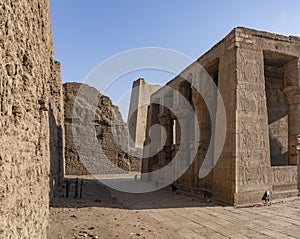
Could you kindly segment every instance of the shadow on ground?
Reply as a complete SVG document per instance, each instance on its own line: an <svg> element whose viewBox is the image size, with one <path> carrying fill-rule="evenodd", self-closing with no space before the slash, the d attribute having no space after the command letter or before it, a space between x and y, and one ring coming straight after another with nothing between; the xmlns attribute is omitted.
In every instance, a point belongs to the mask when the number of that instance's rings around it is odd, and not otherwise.
<svg viewBox="0 0 300 239"><path fill-rule="evenodd" d="M51 203L51 207L60 208L74 208L95 207L116 208L134 210L152 209L173 208L203 207L207 207L224 206L216 201L208 202L204 199L202 194L194 194L185 192L178 190L175 195L171 191L171 187L167 187L150 193L126 193L111 189L95 179L87 178L80 178L79 181L83 180L82 198L75 198L75 178L69 178L68 180L72 182L70 187L69 198L66 198L65 192L66 190L65 182L61 187L57 189L54 197Z"/></svg>

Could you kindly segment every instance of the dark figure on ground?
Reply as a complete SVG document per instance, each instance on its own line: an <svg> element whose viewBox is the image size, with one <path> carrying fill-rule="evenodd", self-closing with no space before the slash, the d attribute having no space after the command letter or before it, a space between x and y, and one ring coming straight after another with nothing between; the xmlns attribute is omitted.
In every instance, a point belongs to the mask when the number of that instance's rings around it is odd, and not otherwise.
<svg viewBox="0 0 300 239"><path fill-rule="evenodd" d="M210 199L212 195L212 193L208 191L203 191L204 199L207 201L205 202L210 202Z"/></svg>
<svg viewBox="0 0 300 239"><path fill-rule="evenodd" d="M262 199L264 202L264 204L268 204L270 201L270 192L269 191L265 191L264 195L263 195Z"/></svg>
<svg viewBox="0 0 300 239"><path fill-rule="evenodd" d="M174 194L172 195L176 194L177 188L175 184L173 182L171 185L172 194Z"/></svg>

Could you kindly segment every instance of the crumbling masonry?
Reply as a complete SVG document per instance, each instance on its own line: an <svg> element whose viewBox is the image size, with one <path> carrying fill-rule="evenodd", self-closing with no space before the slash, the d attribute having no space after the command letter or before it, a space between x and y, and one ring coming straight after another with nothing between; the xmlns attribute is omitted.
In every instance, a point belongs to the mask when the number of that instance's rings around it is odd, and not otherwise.
<svg viewBox="0 0 300 239"><path fill-rule="evenodd" d="M272 198L281 198L298 195L299 189L299 150L300 120L300 38L291 36L290 37L243 28L236 28L221 41L205 54L197 60L208 72L216 84L224 101L227 119L227 132L225 144L220 158L210 174L204 178L198 179L199 170L206 153L211 135L210 126L210 117L205 103L201 95L191 87L190 83L179 76L168 82L167 86L171 87L183 94L193 107L197 115L200 132L200 146L196 157L192 165L184 175L176 181L179 188L191 191L207 190L212 193L214 198L235 205L261 202L262 194L267 190L271 191ZM180 135L178 120L166 107L161 107L157 104L150 104L148 111L148 124L146 134L152 124L161 124L167 130L167 142L162 151L154 156L143 160L142 172L147 172L157 170L170 162L178 150L181 137L189 138L184 160L190 161L189 151L194 149L195 142L193 142L194 122L188 122L189 127L184 130L185 136ZM172 99L172 96L161 94L162 89L151 95L151 102L161 102L171 100L170 104L176 104L176 99ZM149 143L148 135L144 145Z"/></svg>
<svg viewBox="0 0 300 239"><path fill-rule="evenodd" d="M46 229L48 225L49 198L52 194L53 185L60 183L63 174L63 123L63 117L62 84L60 76L60 64L54 61L54 53L48 0L22 0L18 1L10 0L2 0L0 6L0 146L0 238L46 238Z"/></svg>
<svg viewBox="0 0 300 239"><path fill-rule="evenodd" d="M65 175L72 175L106 174L112 173L112 167L99 163L99 158L107 157L108 160L120 168L126 171L141 171L141 161L134 157L123 151L117 143L119 140L128 138L127 126L124 122L117 106L113 105L111 100L107 96L103 95L96 89L85 84L73 82L75 83L66 83L63 85L64 97L64 107L65 143ZM77 150L78 145L74 141L73 131L87 124L86 119L88 116L88 112L93 112L92 125L95 127L94 130L98 144L102 149L101 155L93 154L95 155L89 155L92 151L94 137L88 136L80 147L83 147L82 151L80 156ZM94 108L88 97L91 96L97 96L98 105ZM77 101L81 108L74 114L73 110L76 109L75 101ZM88 158L89 160L82 160L82 158ZM85 94L79 94L82 90ZM115 135L113 130L116 130Z"/></svg>

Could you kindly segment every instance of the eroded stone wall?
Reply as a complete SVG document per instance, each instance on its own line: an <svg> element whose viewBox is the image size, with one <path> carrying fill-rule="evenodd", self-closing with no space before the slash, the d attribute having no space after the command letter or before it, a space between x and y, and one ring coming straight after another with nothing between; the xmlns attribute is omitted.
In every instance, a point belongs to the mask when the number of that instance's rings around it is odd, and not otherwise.
<svg viewBox="0 0 300 239"><path fill-rule="evenodd" d="M105 174L114 173L113 167L105 162L101 163L100 161L106 158L115 165L126 171L140 171L140 164L139 160L131 156L117 144L128 137L127 125L123 122L122 117L117 107L113 105L109 98L99 93L96 89L84 84L76 83L67 83L63 85L64 89L65 134L65 170L67 175ZM87 137L81 147L74 139L73 130L79 130L92 122L91 134L86 134ZM90 101L89 96L94 96L97 101L97 106L93 107ZM78 102L78 111L75 104L76 116L73 113L75 100ZM85 130L78 136L85 137ZM78 92L82 92L81 96L78 96ZM126 142L121 143L126 147ZM90 117L88 112L92 112ZM80 154L77 152L81 149ZM95 151L92 147L96 147ZM101 151L97 150L101 147Z"/></svg>
<svg viewBox="0 0 300 239"><path fill-rule="evenodd" d="M51 98L51 87L56 83L55 63L53 57L53 47L48 0L22 0L18 1L10 0L3 0L0 4L0 182L0 238L46 238L46 230L48 223L49 197L50 146L49 113L58 122L57 114L59 113L54 105L56 95Z"/></svg>
<svg viewBox="0 0 300 239"><path fill-rule="evenodd" d="M50 91L50 95L48 107L49 129L49 135L50 145L49 143L50 151L50 174L49 178L50 192L50 200L54 195L56 186L60 186L64 177L64 118L63 95L63 89L61 75L61 66L59 62L55 61L52 67L52 79L49 83Z"/></svg>

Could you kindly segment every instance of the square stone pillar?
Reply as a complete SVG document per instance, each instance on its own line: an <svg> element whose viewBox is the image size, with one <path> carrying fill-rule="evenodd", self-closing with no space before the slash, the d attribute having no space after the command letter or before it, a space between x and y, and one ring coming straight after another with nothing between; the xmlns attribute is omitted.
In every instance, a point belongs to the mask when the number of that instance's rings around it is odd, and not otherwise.
<svg viewBox="0 0 300 239"><path fill-rule="evenodd" d="M264 192L271 189L270 174L271 165L270 161L269 144L268 119L266 104L264 66L263 52L249 49L237 48L237 77L236 128L237 134L236 157L236 183L235 204L248 204L260 202Z"/></svg>

